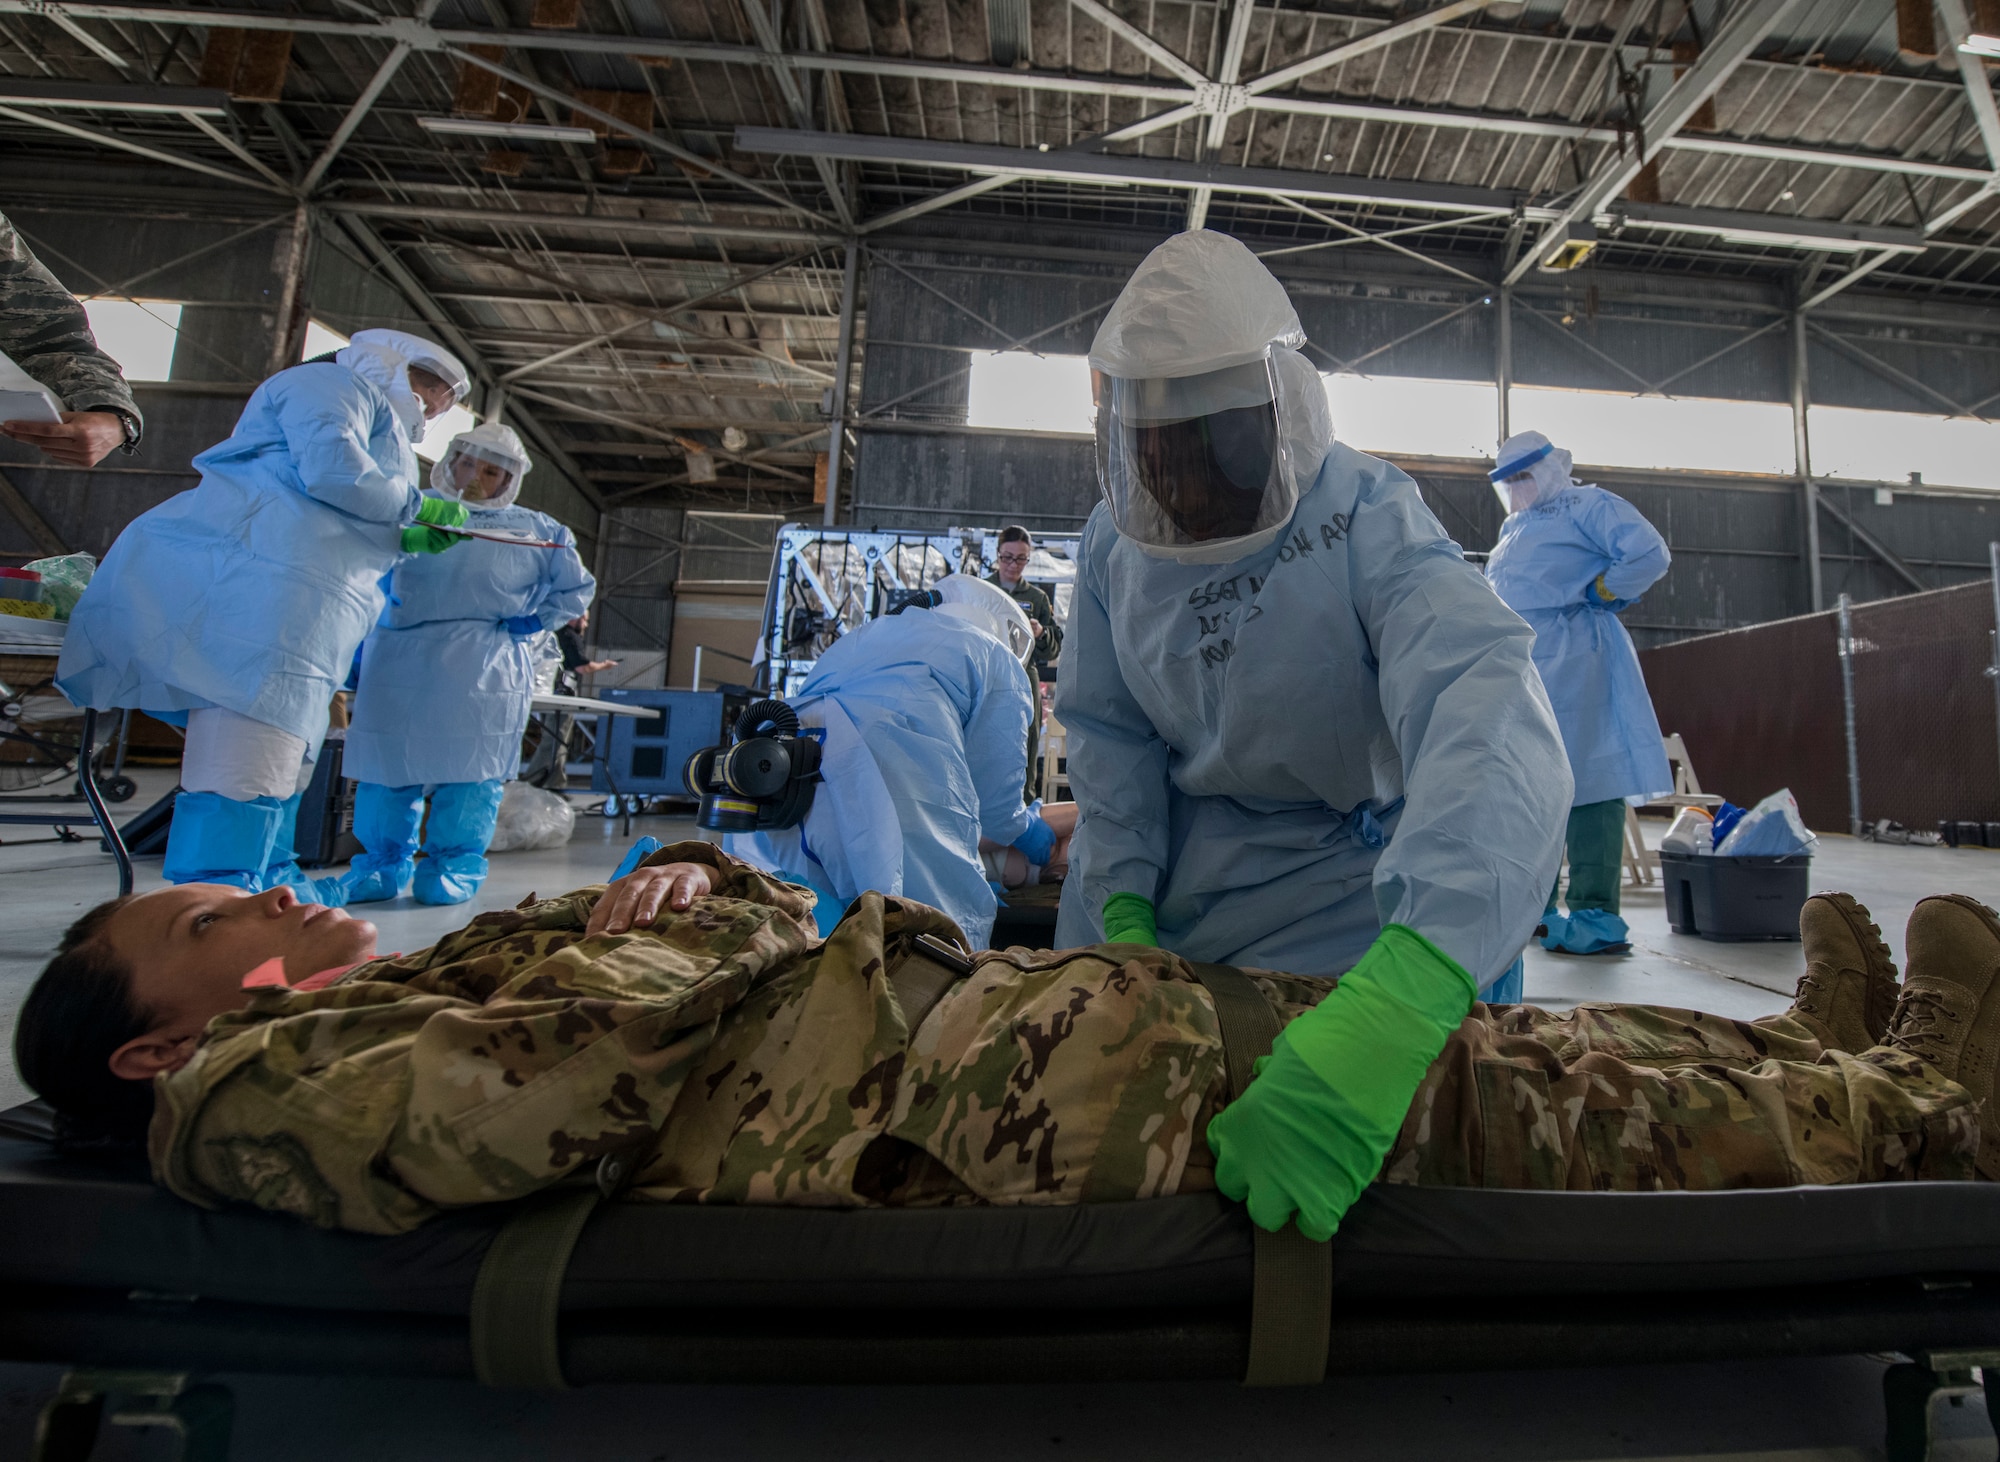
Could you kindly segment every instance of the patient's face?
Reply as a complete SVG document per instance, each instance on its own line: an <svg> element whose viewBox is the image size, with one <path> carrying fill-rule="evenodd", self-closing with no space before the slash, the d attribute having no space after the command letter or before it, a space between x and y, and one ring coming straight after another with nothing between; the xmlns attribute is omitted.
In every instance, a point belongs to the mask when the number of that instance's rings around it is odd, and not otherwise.
<svg viewBox="0 0 2000 1462"><path fill-rule="evenodd" d="M214 1016L245 1007L250 997L240 984L246 974L272 958L282 959L288 984L329 968L355 963L374 955L376 926L319 904L301 904L288 887L254 895L223 885L187 884L158 890L132 900L110 919L102 936L131 969L134 1000L160 1018L161 1028L197 1032Z"/></svg>

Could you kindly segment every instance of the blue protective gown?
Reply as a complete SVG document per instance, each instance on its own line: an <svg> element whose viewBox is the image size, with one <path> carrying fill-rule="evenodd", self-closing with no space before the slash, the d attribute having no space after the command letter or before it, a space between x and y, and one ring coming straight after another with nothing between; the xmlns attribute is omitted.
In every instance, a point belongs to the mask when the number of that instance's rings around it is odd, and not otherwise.
<svg viewBox="0 0 2000 1462"><path fill-rule="evenodd" d="M1631 503L1598 487L1576 485L1507 517L1485 571L1498 596L1535 628L1534 658L1556 715L1574 778L1574 805L1664 794L1674 787L1659 725L1629 634L1614 612L1633 603L1668 571L1671 556L1662 537ZM1600 574L1614 599L1607 604L1593 590Z"/></svg>
<svg viewBox="0 0 2000 1462"><path fill-rule="evenodd" d="M1160 944L1189 958L1327 975L1352 967L1389 921L1415 928L1487 986L1509 968L1529 936L1558 867L1571 781L1553 717L1530 660L1531 631L1483 585L1401 471L1336 442L1277 542L1229 565L1184 564L1151 556L1118 534L1101 503L1085 527L1057 703L1080 820L1063 895L1057 947L1097 941L1105 897L1127 891L1155 902Z"/></svg>
<svg viewBox="0 0 2000 1462"><path fill-rule="evenodd" d="M1022 801L1032 692L1027 672L997 639L956 618L912 610L865 624L840 639L821 657L792 703L806 726L824 728L823 775L811 812L800 828L724 838L727 852L814 888L824 931L863 890L903 896L937 907L958 923L976 949L987 947L998 903L977 854L980 837L1010 845L1028 830L1033 816Z"/></svg>
<svg viewBox="0 0 2000 1462"><path fill-rule="evenodd" d="M59 664L58 687L78 706L137 708L171 717L194 708L220 706L318 744L327 726L329 704L384 602L379 580L402 556L398 530L413 523L421 500L409 438L381 391L344 366L321 362L283 370L255 389L231 437L192 459L202 482L138 517L122 531L76 607Z"/></svg>
<svg viewBox="0 0 2000 1462"><path fill-rule="evenodd" d="M573 619L589 607L596 582L581 564L570 530L541 512L516 505L498 509L474 509L467 527L524 531L565 545L554 550L471 539L440 555L412 557L394 569L387 608L364 645L352 723L346 735L343 770L357 780L392 787L505 780L516 775L533 691L533 660L528 640L515 636L501 621L531 615L546 629Z"/></svg>

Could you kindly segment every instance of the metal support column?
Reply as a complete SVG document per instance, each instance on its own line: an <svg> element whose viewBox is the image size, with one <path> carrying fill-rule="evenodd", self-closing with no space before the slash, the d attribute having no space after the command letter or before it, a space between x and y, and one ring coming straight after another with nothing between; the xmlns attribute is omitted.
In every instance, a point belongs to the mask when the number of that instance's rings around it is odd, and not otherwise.
<svg viewBox="0 0 2000 1462"><path fill-rule="evenodd" d="M850 239L847 244L843 276L836 373L832 394L828 439L828 459L823 524L831 526L837 523L842 457L854 339L859 247L858 240Z"/></svg>
<svg viewBox="0 0 2000 1462"><path fill-rule="evenodd" d="M297 203L286 249L270 355L267 364L267 374L273 374L297 363L301 336L300 319L302 307L303 279L310 237L311 217L309 204L302 200Z"/></svg>
<svg viewBox="0 0 2000 1462"><path fill-rule="evenodd" d="M1801 550L1806 562L1810 609L1816 613L1824 607L1823 581L1820 547L1818 489L1812 474L1808 423L1810 399L1807 347L1807 322L1805 312L1796 308L1792 314L1791 397L1795 451L1795 471L1802 488L1803 541Z"/></svg>
<svg viewBox="0 0 2000 1462"><path fill-rule="evenodd" d="M1853 640L1850 596L1843 592L1838 599L1838 628L1843 694L1843 716L1848 782L1850 835L1859 838L1862 826L1853 670Z"/></svg>
<svg viewBox="0 0 2000 1462"><path fill-rule="evenodd" d="M1510 423L1510 397L1513 373L1511 316L1512 312L1512 286L1503 285L1495 292L1494 300L1497 310L1495 336L1495 372L1498 400L1496 449L1512 435Z"/></svg>
<svg viewBox="0 0 2000 1462"><path fill-rule="evenodd" d="M1986 673L1994 682L1996 701L1996 727L2000 727L2000 542L1990 542L1989 547L1989 559L1996 628L1993 638L1992 662Z"/></svg>

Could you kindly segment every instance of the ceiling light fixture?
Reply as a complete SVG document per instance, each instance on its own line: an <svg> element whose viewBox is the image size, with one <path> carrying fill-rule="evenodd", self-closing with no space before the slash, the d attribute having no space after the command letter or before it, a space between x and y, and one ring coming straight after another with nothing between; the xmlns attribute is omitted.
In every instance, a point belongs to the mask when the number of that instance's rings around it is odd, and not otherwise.
<svg viewBox="0 0 2000 1462"><path fill-rule="evenodd" d="M1990 58L2000 58L2000 36L1975 33L1969 35L1957 48L1960 52Z"/></svg>
<svg viewBox="0 0 2000 1462"><path fill-rule="evenodd" d="M1550 271L1569 271L1580 267L1596 249L1598 242L1597 230L1593 223L1579 221L1566 224L1563 236L1541 259L1541 268Z"/></svg>
<svg viewBox="0 0 2000 1462"><path fill-rule="evenodd" d="M598 136L591 128L521 122L501 122L470 118L421 116L417 118L418 125L428 132L439 135L518 140L538 140L552 142L594 143Z"/></svg>
<svg viewBox="0 0 2000 1462"><path fill-rule="evenodd" d="M194 115L215 118L227 116L228 93L212 88L103 84L0 77L0 105L40 109L83 110Z"/></svg>

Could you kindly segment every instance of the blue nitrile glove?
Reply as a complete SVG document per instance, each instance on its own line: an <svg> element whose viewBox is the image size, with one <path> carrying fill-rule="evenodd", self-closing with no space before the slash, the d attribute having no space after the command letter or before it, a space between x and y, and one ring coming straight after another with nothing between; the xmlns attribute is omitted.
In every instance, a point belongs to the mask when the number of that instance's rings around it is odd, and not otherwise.
<svg viewBox="0 0 2000 1462"><path fill-rule="evenodd" d="M1103 907L1102 920L1105 943L1141 944L1158 947L1154 905L1137 894L1122 892L1108 897Z"/></svg>
<svg viewBox="0 0 2000 1462"><path fill-rule="evenodd" d="M1057 835L1047 821L1036 815L1026 830L1010 846L1022 852L1031 864L1047 865L1056 849Z"/></svg>
<svg viewBox="0 0 2000 1462"><path fill-rule="evenodd" d="M531 615L520 615L503 619L500 623L514 638L527 639L541 633L543 626L538 616Z"/></svg>
<svg viewBox="0 0 2000 1462"><path fill-rule="evenodd" d="M1322 1002L1283 1030L1246 1091L1211 1121L1206 1138L1215 1157L1216 1186L1228 1197L1246 1203L1252 1221L1274 1232L1296 1215L1299 1230L1313 1240L1325 1241L1384 1162L1427 1069L1469 1010L1477 992L1474 978L1422 936L1402 925L1387 925L1364 957Z"/></svg>
<svg viewBox="0 0 2000 1462"><path fill-rule="evenodd" d="M404 552L428 554L442 553L463 540L460 536L437 531L437 527L461 527L468 521L471 512L462 502L426 496L420 504L415 525L401 530L401 547Z"/></svg>
<svg viewBox="0 0 2000 1462"><path fill-rule="evenodd" d="M658 837L646 836L637 840L611 876L609 882L614 882L637 869L642 862L660 849L662 845Z"/></svg>

